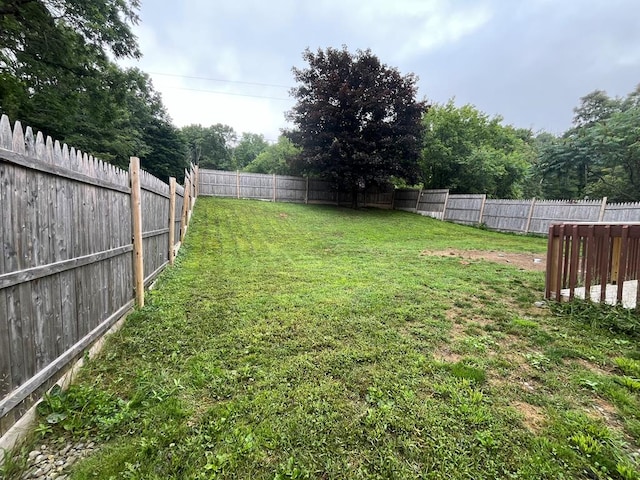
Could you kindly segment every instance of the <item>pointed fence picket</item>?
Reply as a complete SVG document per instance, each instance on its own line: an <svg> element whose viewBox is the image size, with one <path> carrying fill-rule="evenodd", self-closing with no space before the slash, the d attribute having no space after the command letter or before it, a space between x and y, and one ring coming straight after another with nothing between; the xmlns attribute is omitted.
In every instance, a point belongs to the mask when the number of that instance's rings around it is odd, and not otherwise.
<svg viewBox="0 0 640 480"><path fill-rule="evenodd" d="M12 128L8 117L4 115L0 119L0 397L0 438L4 435L46 389L61 377L74 360L78 358L118 320L130 310L134 303L134 284L132 225L132 168L126 171L48 137L16 122ZM177 184L175 189L144 171L140 171L141 265L141 283L147 287L170 261L178 248L196 196L197 168L191 166L187 173L188 190ZM173 201L177 212L186 211L186 215L177 214L170 219L170 206Z"/></svg>

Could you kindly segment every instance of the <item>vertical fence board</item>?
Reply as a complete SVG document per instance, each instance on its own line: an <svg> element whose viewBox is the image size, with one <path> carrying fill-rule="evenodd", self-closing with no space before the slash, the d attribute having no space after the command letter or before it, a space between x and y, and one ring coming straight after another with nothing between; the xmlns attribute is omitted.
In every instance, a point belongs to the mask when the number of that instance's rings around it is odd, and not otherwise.
<svg viewBox="0 0 640 480"><path fill-rule="evenodd" d="M130 305L135 294L132 255L132 222L130 177L129 173L53 140L16 123L12 131L8 118L3 115L0 120L0 201L3 211L0 221L0 436L4 433L62 373L58 360L63 357L68 364L97 338L91 331L105 332ZM148 258L149 274L156 275L168 263L170 243L180 237L181 218L170 223L179 230L169 233L169 186L144 171L141 175L146 186L143 199L145 236L141 256ZM192 166L187 173L187 187L176 186L179 209L185 204L187 220L199 189L194 180L199 177L198 168ZM185 194L191 201L183 202Z"/></svg>

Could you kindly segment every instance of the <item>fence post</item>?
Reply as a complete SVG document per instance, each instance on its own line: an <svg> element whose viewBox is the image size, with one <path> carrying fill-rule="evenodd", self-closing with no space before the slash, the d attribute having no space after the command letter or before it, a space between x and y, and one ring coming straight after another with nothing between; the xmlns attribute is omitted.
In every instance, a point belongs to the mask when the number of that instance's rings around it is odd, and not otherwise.
<svg viewBox="0 0 640 480"><path fill-rule="evenodd" d="M133 245L133 268L134 280L135 300L138 307L142 308L144 305L144 274L143 251L142 226L141 197L140 172L140 160L136 157L130 157L130 165L131 197L132 219Z"/></svg>
<svg viewBox="0 0 640 480"><path fill-rule="evenodd" d="M396 189L395 186L392 192L391 209L392 210L396 209L395 208L395 201L396 193Z"/></svg>
<svg viewBox="0 0 640 480"><path fill-rule="evenodd" d="M536 202L536 198L534 197L531 202L531 204L528 215L524 231L524 234L528 234L529 232L531 222Z"/></svg>
<svg viewBox="0 0 640 480"><path fill-rule="evenodd" d="M240 174L238 169L236 172L236 193L237 199L240 199Z"/></svg>
<svg viewBox="0 0 640 480"><path fill-rule="evenodd" d="M420 188L416 203L415 210L416 214L418 211L418 206L420 202L422 193L423 190L421 189Z"/></svg>
<svg viewBox="0 0 640 480"><path fill-rule="evenodd" d="M176 180L174 177L170 177L169 181L170 191L169 216L169 262L172 266L174 264L175 256L174 246L175 238L175 213L176 191Z"/></svg>
<svg viewBox="0 0 640 480"><path fill-rule="evenodd" d="M197 164L194 168L195 174L195 198L197 199L199 196L199 167Z"/></svg>
<svg viewBox="0 0 640 480"><path fill-rule="evenodd" d="M550 299L554 298L557 300L561 300L560 283L558 279L562 272L561 268L562 254L561 246L563 241L563 226L550 225L548 232L547 261L546 274L546 279L545 298ZM559 227L560 231L556 236L557 227Z"/></svg>
<svg viewBox="0 0 640 480"><path fill-rule="evenodd" d="M273 177L273 201L275 204L276 200L276 175L274 172Z"/></svg>
<svg viewBox="0 0 640 480"><path fill-rule="evenodd" d="M607 199L608 197L604 196L606 197L603 197L601 206L598 219L598 222L602 222L603 221L606 208L607 204Z"/></svg>
<svg viewBox="0 0 640 480"><path fill-rule="evenodd" d="M189 179L185 177L184 193L183 202L183 206L181 218L181 226L180 239L181 243L183 243L187 228L188 215L190 199L190 186Z"/></svg>
<svg viewBox="0 0 640 480"><path fill-rule="evenodd" d="M445 220L446 210L448 202L449 196L449 190L446 191L445 197L442 214L442 219L440 220L444 221Z"/></svg>
<svg viewBox="0 0 640 480"><path fill-rule="evenodd" d="M307 175L306 179L306 183L305 198L305 204L308 204L309 192L309 178Z"/></svg>
<svg viewBox="0 0 640 480"><path fill-rule="evenodd" d="M479 226L482 225L482 220L483 218L486 201L486 194L484 194L482 200L480 211L479 219L478 224Z"/></svg>
<svg viewBox="0 0 640 480"><path fill-rule="evenodd" d="M191 216L196 199L196 192L197 182L195 169L192 163L190 166L190 198L189 211L188 213L189 217L188 221L190 221Z"/></svg>

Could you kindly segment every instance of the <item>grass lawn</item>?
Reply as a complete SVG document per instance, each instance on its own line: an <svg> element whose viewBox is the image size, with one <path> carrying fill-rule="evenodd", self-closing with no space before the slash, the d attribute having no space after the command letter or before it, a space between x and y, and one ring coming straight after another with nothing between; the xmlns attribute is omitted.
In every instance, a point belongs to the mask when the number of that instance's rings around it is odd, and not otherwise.
<svg viewBox="0 0 640 480"><path fill-rule="evenodd" d="M111 338L102 354L85 367L78 382L68 393L54 394L41 408L43 416L33 441L55 443L72 436L99 439L100 451L75 466L72 479L219 479L347 479L639 478L640 410L640 357L637 315L618 310L578 304L542 309L532 305L543 297L544 273L481 260L464 260L454 255L421 255L422 251L493 250L545 254L546 239L507 235L441 222L409 213L201 198L175 268L168 269L148 297L148 306L130 316L122 330ZM21 463L19 454L4 473L18 475Z"/></svg>

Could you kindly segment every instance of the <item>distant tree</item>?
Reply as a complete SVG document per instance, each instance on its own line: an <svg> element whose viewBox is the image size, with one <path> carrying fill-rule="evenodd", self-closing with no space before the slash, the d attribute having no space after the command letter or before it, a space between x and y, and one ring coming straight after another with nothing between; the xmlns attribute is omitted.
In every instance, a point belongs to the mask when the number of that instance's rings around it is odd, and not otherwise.
<svg viewBox="0 0 640 480"><path fill-rule="evenodd" d="M471 105L457 107L451 99L446 105L433 105L423 118L425 130L421 162L422 179L425 188L448 188L454 193L484 193L495 198L514 198L522 195L527 173L535 156L531 143L531 132L502 125L500 117L491 118Z"/></svg>
<svg viewBox="0 0 640 480"><path fill-rule="evenodd" d="M277 143L269 146L243 169L248 172L284 175L293 173L290 166L296 157L300 152L300 148L296 147L286 136L280 136Z"/></svg>
<svg viewBox="0 0 640 480"><path fill-rule="evenodd" d="M640 87L624 98L611 98L605 92L597 90L581 98L580 105L574 109L573 127L568 130L559 138L539 151L539 163L544 179L543 186L547 198L564 198L601 197L606 196L613 201L640 201L640 96Z"/></svg>
<svg viewBox="0 0 640 480"><path fill-rule="evenodd" d="M249 164L260 154L268 148L269 144L261 134L258 134L243 132L237 145L233 150L233 163L237 169L242 169Z"/></svg>
<svg viewBox="0 0 640 480"><path fill-rule="evenodd" d="M217 124L208 127L204 127L198 124L194 124L183 127L180 129L187 144L187 148L190 161L205 168L224 170L236 170L232 153L237 137L233 128L227 125Z"/></svg>
<svg viewBox="0 0 640 480"><path fill-rule="evenodd" d="M154 118L147 123L144 134L144 141L149 146L146 155L141 155L141 165L145 170L164 181L168 182L169 177L175 177L181 183L184 178L184 171L188 166L186 151L186 144L178 129L171 123L165 120Z"/></svg>
<svg viewBox="0 0 640 480"><path fill-rule="evenodd" d="M369 50L351 53L344 46L341 50L330 48L313 52L308 49L302 54L309 67L302 69L294 68L293 73L298 85L291 92L298 102L288 114L296 129L287 133L288 137L302 149L294 168L304 173L319 175L332 181L335 186L355 192L372 185L385 183L392 175L414 181L418 174L417 161L419 156L422 134L421 116L427 107L425 102L416 101L416 77L412 74L402 76L399 71L384 64Z"/></svg>

